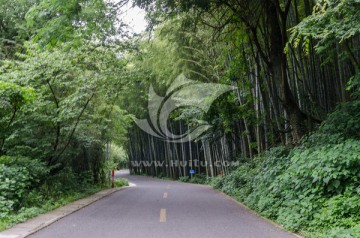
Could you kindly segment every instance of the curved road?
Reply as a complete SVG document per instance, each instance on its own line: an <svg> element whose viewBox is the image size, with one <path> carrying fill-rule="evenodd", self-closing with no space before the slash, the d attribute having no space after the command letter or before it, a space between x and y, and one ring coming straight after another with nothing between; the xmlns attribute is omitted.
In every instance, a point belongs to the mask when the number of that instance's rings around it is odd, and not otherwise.
<svg viewBox="0 0 360 238"><path fill-rule="evenodd" d="M120 176L128 178L135 186L119 191L76 212L41 230L29 237L36 238L134 238L203 238L236 238L293 238L297 236L286 232L267 221L253 214L222 194L206 186L182 183L139 176L130 176L122 172L117 172Z"/></svg>

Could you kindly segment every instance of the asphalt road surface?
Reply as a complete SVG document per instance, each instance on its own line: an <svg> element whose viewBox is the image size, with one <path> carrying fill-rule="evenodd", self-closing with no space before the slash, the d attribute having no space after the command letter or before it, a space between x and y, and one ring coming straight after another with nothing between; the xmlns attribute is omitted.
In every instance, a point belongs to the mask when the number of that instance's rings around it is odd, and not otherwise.
<svg viewBox="0 0 360 238"><path fill-rule="evenodd" d="M121 176L126 177L137 186L119 191L76 212L54 223L29 237L36 238L203 238L238 238L294 238L295 236L282 230L271 223L253 214L222 194L206 186L187 184L138 176L129 176L123 172L117 173Z"/></svg>

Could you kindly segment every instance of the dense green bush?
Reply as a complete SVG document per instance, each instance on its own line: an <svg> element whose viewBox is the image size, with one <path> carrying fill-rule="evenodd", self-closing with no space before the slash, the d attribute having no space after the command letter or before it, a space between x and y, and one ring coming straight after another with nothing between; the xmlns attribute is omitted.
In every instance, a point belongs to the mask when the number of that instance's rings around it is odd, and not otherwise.
<svg viewBox="0 0 360 238"><path fill-rule="evenodd" d="M178 178L179 181L182 182L190 183L201 184L207 184L209 182L208 179L205 174L197 174L191 177L189 176L183 176Z"/></svg>
<svg viewBox="0 0 360 238"><path fill-rule="evenodd" d="M199 184L203 184L207 183L207 179L205 174L197 174L195 175L191 178L190 178L189 182Z"/></svg>
<svg viewBox="0 0 360 238"><path fill-rule="evenodd" d="M20 204L22 199L26 193L27 189L30 185L30 174L26 169L16 168L9 167L3 164L0 164L0 205L1 203L0 211L1 217L6 216L10 212L16 209Z"/></svg>
<svg viewBox="0 0 360 238"><path fill-rule="evenodd" d="M318 132L313 134L316 136L319 132L328 134L332 135L337 134L341 134L345 138L355 138L360 139L360 100L355 100L353 101L347 102L340 104L334 112L329 115L325 123L323 123ZM325 140L330 138L324 138Z"/></svg>
<svg viewBox="0 0 360 238"><path fill-rule="evenodd" d="M189 182L190 181L190 177L188 176L183 176L181 177L180 177L177 179L181 182Z"/></svg>
<svg viewBox="0 0 360 238"><path fill-rule="evenodd" d="M118 187L129 186L129 183L127 179L123 178L116 178L114 181L114 187Z"/></svg>
<svg viewBox="0 0 360 238"><path fill-rule="evenodd" d="M5 216L12 212L17 210L26 203L30 192L34 187L40 183L41 178L43 178L48 172L44 164L37 160L32 160L28 158L24 157L18 157L2 156L0 160L0 218Z"/></svg>
<svg viewBox="0 0 360 238"><path fill-rule="evenodd" d="M75 172L68 166L54 174L50 174L50 168L44 162L26 157L16 156L0 156L0 231L14 224L24 221L29 218L50 210L82 197L98 191L103 186L94 182L92 173L91 171ZM117 181L118 186L128 183L125 181Z"/></svg>
<svg viewBox="0 0 360 238"><path fill-rule="evenodd" d="M30 218L43 213L47 212L81 198L88 196L97 192L101 190L101 187L97 187L93 186L93 187L88 188L84 191L69 191L66 193L61 194L61 196L55 197L46 197L38 191L31 191L29 195L25 198L30 201L30 205L25 205L18 210L19 211L9 213L5 216L0 219L0 231L1 231L9 227L18 223L23 222Z"/></svg>

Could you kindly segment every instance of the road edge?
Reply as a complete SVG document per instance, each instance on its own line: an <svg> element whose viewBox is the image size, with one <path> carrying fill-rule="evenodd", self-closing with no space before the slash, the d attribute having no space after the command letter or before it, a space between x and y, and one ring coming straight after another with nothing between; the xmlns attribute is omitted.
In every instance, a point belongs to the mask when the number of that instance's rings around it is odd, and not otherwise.
<svg viewBox="0 0 360 238"><path fill-rule="evenodd" d="M125 186L127 187L114 188L103 190L99 192L82 199L77 200L66 205L58 208L54 210L40 215L18 224L4 231L0 232L0 238L24 238L29 236L41 230L65 217L102 199L114 193L127 188L129 188L132 186Z"/></svg>

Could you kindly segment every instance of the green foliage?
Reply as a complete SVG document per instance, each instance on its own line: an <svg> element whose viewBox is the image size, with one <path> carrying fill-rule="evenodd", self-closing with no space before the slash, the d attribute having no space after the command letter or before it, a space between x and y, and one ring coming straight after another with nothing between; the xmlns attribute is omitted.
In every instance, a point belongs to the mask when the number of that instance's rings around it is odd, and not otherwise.
<svg viewBox="0 0 360 238"><path fill-rule="evenodd" d="M205 174L195 174L195 175L191 177L189 176L183 176L178 178L179 181L182 182L188 183L201 184L206 184L210 182L207 178Z"/></svg>
<svg viewBox="0 0 360 238"><path fill-rule="evenodd" d="M127 179L123 178L116 178L114 181L114 186L117 187L129 186L129 183Z"/></svg>
<svg viewBox="0 0 360 238"><path fill-rule="evenodd" d="M207 182L207 178L205 174L195 174L189 181L189 182L199 184L206 184Z"/></svg>
<svg viewBox="0 0 360 238"><path fill-rule="evenodd" d="M13 64L4 65L0 79L6 82L24 85L36 89L36 102L27 104L19 111L16 119L13 123L14 125L6 135L4 149L11 153L19 153L30 148L32 156L46 160L52 165L60 162L64 165L64 158L75 157L79 152L76 144L71 143L73 139L86 147L90 145L99 145L101 140L106 140L125 133L128 122L124 112L114 105L118 94L117 90L121 85L118 78L123 72L123 64L120 59L116 59L114 50L94 45L84 45L76 50L68 51L66 45L49 51L43 51L37 50L35 45L29 45L28 55L24 55L24 61ZM21 94L24 99L30 98L30 89L26 91L15 87L16 92L28 92Z"/></svg>
<svg viewBox="0 0 360 238"><path fill-rule="evenodd" d="M188 176L182 176L177 179L181 182L185 182L186 183L190 181L190 177Z"/></svg>
<svg viewBox="0 0 360 238"><path fill-rule="evenodd" d="M98 191L103 187L98 184L94 184L92 173L87 172L75 173L68 167L53 175L50 174L49 166L48 168L45 163L29 158L16 156L2 156L0 159L0 215L0 230L5 229L12 225L26 220L37 215L54 209L70 202Z"/></svg>
<svg viewBox="0 0 360 238"><path fill-rule="evenodd" d="M313 13L292 30L291 44L303 46L310 58L288 47L283 63L279 57L284 41L275 50L273 37L278 22L285 40L287 27L295 24L305 16L306 3L288 1L289 10L284 1L264 1L260 3L249 1L203 1L135 0L135 4L147 9L149 20L154 23L169 16L155 32L150 40L139 39L134 50L129 48L135 45L119 44L119 39L126 34L117 16L118 7L125 1L83 0L0 0L0 60L8 59L0 62L0 129L0 229L10 223L18 222L78 196L104 182L107 174L117 164L123 168L127 162L127 157L121 146L127 141L126 134L131 122L130 112L143 119L146 112L148 87L153 84L157 91L164 92L173 79L182 72L192 80L230 84L237 87L236 93L225 95L217 100L206 115L193 108L174 112L175 119L181 119L191 127L195 127L205 119L214 126L203 137L209 140L223 139L220 150L225 151L225 147L236 147L216 157L235 157L239 150L251 156L280 141L287 141L279 131L287 122L295 129L291 114L285 115L287 101L280 102L282 84L276 77L277 68L286 66L288 73L283 82L289 82L294 102L299 102L305 114L310 114L304 96L330 111L340 96L344 101L347 95L340 88L342 79L336 80L330 76L332 71L317 67L320 61L311 49L313 39L317 41L316 49L318 53L326 53L336 45L335 53L342 54L334 60L342 61L344 51L353 67L338 61L336 70L340 77L351 77L348 86L355 98L359 97L359 78L358 47L360 17L358 0L318 0ZM359 175L360 105L358 100L342 104L315 133L303 139L302 146L292 150L282 147L274 148L254 160L245 160L241 166L225 177L218 177L212 180L213 185L293 230L307 230L314 235L314 229L329 229L323 232L330 237L354 236L359 229ZM128 141L136 157L143 156L146 138ZM193 178L181 177L181 181L197 183L209 182L204 174L197 174ZM153 155L160 156L162 149L156 141L152 141ZM111 155L105 153L105 146L115 142ZM340 95L334 102L327 100L333 92ZM322 90L319 97L312 98L317 89ZM272 5L277 12L273 16L268 7ZM155 171L159 178L169 173ZM125 185L126 181L116 180L117 185ZM329 81L321 82L328 77Z"/></svg>
<svg viewBox="0 0 360 238"><path fill-rule="evenodd" d="M304 19L302 22L292 29L292 38L311 37L320 41L317 46L318 50L321 50L320 46L327 44L335 39L340 42L342 42L355 36L360 33L360 15L358 10L360 6L359 0L317 0L317 4L312 15ZM295 41L299 43L299 40Z"/></svg>
<svg viewBox="0 0 360 238"><path fill-rule="evenodd" d="M118 169L124 169L128 167L128 158L126 152L123 148L116 145L117 144L112 144L111 147L111 158L114 162L116 165Z"/></svg>
<svg viewBox="0 0 360 238"><path fill-rule="evenodd" d="M1 98L0 98L1 113L3 114L8 109L18 110L25 104L33 100L35 97L34 89L29 87L24 87L8 82L1 82L0 80L0 94Z"/></svg>
<svg viewBox="0 0 360 238"><path fill-rule="evenodd" d="M360 99L360 74L359 72L349 79L347 90L351 90L353 98L358 99L356 100Z"/></svg>
<svg viewBox="0 0 360 238"><path fill-rule="evenodd" d="M358 156L360 153L359 141L349 139L343 143L332 145L317 146L295 151L290 158L291 163L286 172L276 178L275 183L281 191L280 195L284 201L278 213L278 221L282 223L290 229L297 230L304 226L310 226L313 230L315 227L334 226L351 226L352 224L342 224L341 218L349 217L353 218L356 224L359 205L355 203L351 204L351 201L357 201L358 183L360 173L359 166L360 162ZM336 206L336 202L339 198L341 203L351 205L346 209ZM335 215L339 209L342 209L343 214ZM329 222L332 218L333 222Z"/></svg>
<svg viewBox="0 0 360 238"><path fill-rule="evenodd" d="M0 219L5 217L10 213L17 210L26 203L27 196L31 190L31 189L40 184L41 179L48 174L48 170L43 163L37 160L33 160L25 157L16 157L2 156L0 159L0 205L0 215L1 213Z"/></svg>
<svg viewBox="0 0 360 238"><path fill-rule="evenodd" d="M40 214L50 211L74 201L90 195L100 191L104 187L92 186L93 187L82 188L81 191L74 190L52 197L45 196L40 193L41 192L33 191L26 197L31 203L24 206L19 210L11 213L1 218L0 219L0 231L10 227L18 223L23 222L30 218L34 217ZM52 189L51 187L48 189Z"/></svg>
<svg viewBox="0 0 360 238"><path fill-rule="evenodd" d="M296 231L301 231L308 237L359 237L358 233L360 221L360 191L359 187L360 177L360 143L358 130L352 128L359 118L357 114L359 110L355 110L359 105L357 100L341 104L337 110L330 115L317 131L304 140L302 145L291 150L284 147L274 148L254 160L246 162L228 175L213 179L211 183L213 187L219 189L243 202L248 206L265 216L275 220L283 225L288 229Z"/></svg>
<svg viewBox="0 0 360 238"><path fill-rule="evenodd" d="M120 3L98 0L92 1L72 0L68 1L58 0L0 0L0 189L0 229L56 207L96 190L105 183L108 172L114 167L113 160L124 165L126 157L120 148L110 161L104 153L104 145L113 141L120 145L126 140L125 135L130 122L129 114L118 106L121 90L129 77L125 68L126 64L123 54L127 45L118 41L125 36L124 25L119 21L117 13Z"/></svg>
<svg viewBox="0 0 360 238"><path fill-rule="evenodd" d="M351 42L360 35L360 12L359 14L360 2L357 0L317 0L314 9L313 14L304 19L297 25L291 29L291 33L290 42L296 47L301 44L307 54L309 54L310 41L315 38L316 42L315 48L318 53L325 53L325 57L329 57L329 50L332 50L336 44L340 45L343 49L352 65L356 74L350 76L348 84L348 89L355 89L356 95L358 92L360 65L357 56L359 49Z"/></svg>
<svg viewBox="0 0 360 238"><path fill-rule="evenodd" d="M216 189L221 189L224 185L224 181L223 176L219 176L211 178L210 182L209 180L209 185Z"/></svg>
<svg viewBox="0 0 360 238"><path fill-rule="evenodd" d="M117 18L113 11L116 5L116 4L100 0L86 1L72 0L68 1L56 0L51 1L40 1L39 4L33 5L26 14L27 27L36 35L32 39L42 45L54 47L65 42L70 42L75 45L80 46L82 39L97 41L104 41L112 35L118 34L121 25L116 26Z"/></svg>
<svg viewBox="0 0 360 238"><path fill-rule="evenodd" d="M1 211L2 217L7 215L10 212L14 210L14 204L19 203L18 198L20 196L25 192L25 189L28 184L26 180L26 174L17 179L11 179L10 180L11 176L16 176L18 172L19 173L25 172L20 170L10 169L4 166L5 165L0 165L1 181L1 192L0 197Z"/></svg>
<svg viewBox="0 0 360 238"><path fill-rule="evenodd" d="M39 0L0 0L0 17L1 21L0 26L0 60L16 58L16 53L22 50L23 42L28 39L31 35L30 30L26 27L26 23L25 16L28 10L35 5L38 4Z"/></svg>
<svg viewBox="0 0 360 238"><path fill-rule="evenodd" d="M72 197L80 196L104 183L109 169L104 153L104 144L113 140L119 144L123 144L130 119L127 112L117 106L121 87L126 83L125 59L119 54L120 44L115 44L124 25L117 23L117 17L114 13L117 4L100 0L92 1L41 1L36 0L26 1L0 1L0 153L0 226L4 227L60 205Z"/></svg>
<svg viewBox="0 0 360 238"><path fill-rule="evenodd" d="M341 135L341 137L347 138L351 138L360 139L360 100L355 100L340 104L334 112L330 114L328 118L324 124L320 128L320 133L326 133L334 135L335 134Z"/></svg>
<svg viewBox="0 0 360 238"><path fill-rule="evenodd" d="M0 131L0 155L4 154L4 145L5 139L11 135L13 124L19 111L27 104L35 99L35 93L33 88L29 87L23 87L14 83L0 81L0 128L3 128Z"/></svg>

